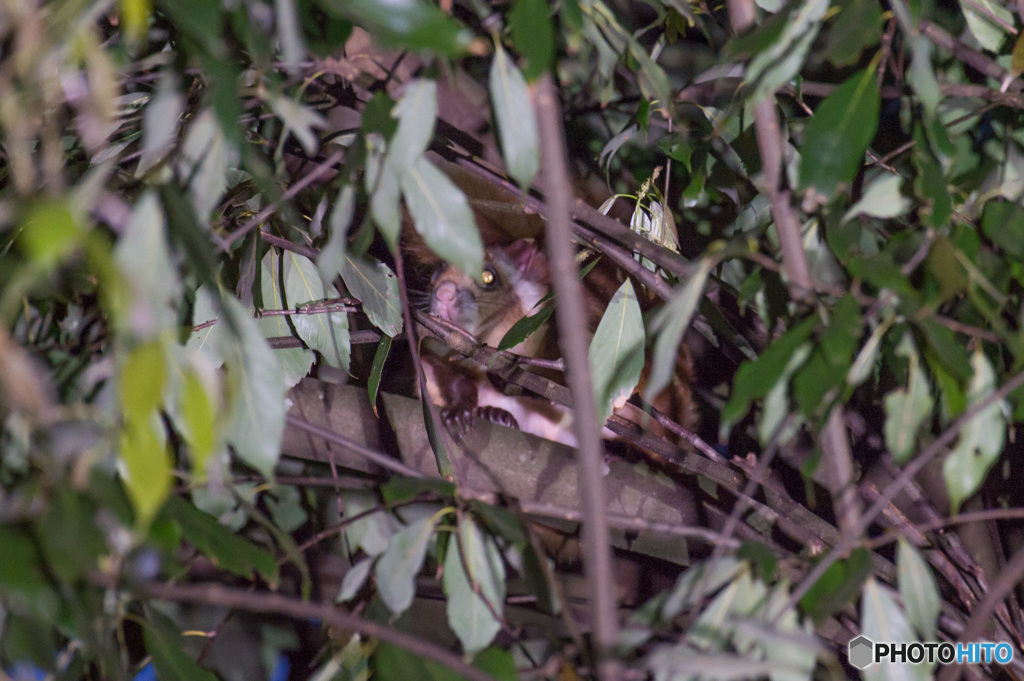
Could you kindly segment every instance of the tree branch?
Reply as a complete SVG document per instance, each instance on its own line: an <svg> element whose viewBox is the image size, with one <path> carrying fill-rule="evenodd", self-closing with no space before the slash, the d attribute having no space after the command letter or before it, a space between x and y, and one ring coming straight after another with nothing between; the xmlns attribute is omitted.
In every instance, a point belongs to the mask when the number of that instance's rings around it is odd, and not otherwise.
<svg viewBox="0 0 1024 681"><path fill-rule="evenodd" d="M549 73L540 77L532 95L543 153L543 176L549 191L550 210L546 224L547 244L554 289L559 301L555 311L561 349L566 365L566 376L571 392L574 409L573 423L578 443L581 506L586 520L583 533L584 565L593 622L594 639L599 677L604 681L613 681L621 677L622 668L613 657L613 651L620 641L608 530L604 484L602 479L603 447L589 366L586 336L582 331L587 325L582 286L578 277L570 223L572 193L568 175L561 112L556 87Z"/></svg>

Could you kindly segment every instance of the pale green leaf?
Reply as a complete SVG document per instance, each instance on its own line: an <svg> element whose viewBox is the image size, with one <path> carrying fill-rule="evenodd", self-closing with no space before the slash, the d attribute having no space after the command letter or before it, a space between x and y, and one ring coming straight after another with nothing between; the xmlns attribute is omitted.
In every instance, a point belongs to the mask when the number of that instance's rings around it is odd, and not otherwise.
<svg viewBox="0 0 1024 681"><path fill-rule="evenodd" d="M500 618L506 591L504 563L500 552L492 539L486 537L473 520L465 516L459 524L459 538L451 537L448 546L443 577L443 586L447 599L448 624L457 635L465 651L471 656L488 646L501 627Z"/></svg>
<svg viewBox="0 0 1024 681"><path fill-rule="evenodd" d="M181 285L167 239L167 226L157 196L151 191L145 193L136 205L115 250L114 257L127 285L126 289L130 298L127 321L132 332L139 338L151 338L166 330L174 329L178 322L177 308L181 299Z"/></svg>
<svg viewBox="0 0 1024 681"><path fill-rule="evenodd" d="M403 613L412 604L415 594L415 579L423 563L429 542L435 530L436 520L432 518L425 518L405 527L393 536L386 550L377 562L374 571L379 595L387 607L396 615Z"/></svg>
<svg viewBox="0 0 1024 681"><path fill-rule="evenodd" d="M872 577L865 582L861 599L861 634L876 642L911 642L919 640L910 625L903 610L898 604L888 588L881 585ZM934 665L882 662L870 665L860 672L866 681L925 681L931 678L931 671Z"/></svg>
<svg viewBox="0 0 1024 681"><path fill-rule="evenodd" d="M918 96L927 115L931 119L935 116L936 110L941 98L939 84L934 72L931 59L932 51L932 43L925 35L918 35L913 40L913 53L910 71L907 81Z"/></svg>
<svg viewBox="0 0 1024 681"><path fill-rule="evenodd" d="M278 251L272 248L266 253L261 264L261 284L264 310L286 310L285 293L281 286L282 276L282 260ZM274 354L282 369L286 387L291 388L307 375L315 360L315 355L311 350L299 347L274 350ZM290 337L295 335L288 321L288 315L263 315L256 323L261 334L267 338Z"/></svg>
<svg viewBox="0 0 1024 681"><path fill-rule="evenodd" d="M317 351L329 365L348 371L350 352L348 313L335 311L291 315L291 321L300 338L312 349ZM295 310L308 304L327 299L336 299L340 297L338 292L331 284L325 287L313 262L307 258L290 251L281 253L285 299L288 309Z"/></svg>
<svg viewBox="0 0 1024 681"><path fill-rule="evenodd" d="M212 212L219 202L227 186L226 172L229 167L236 165L237 153L232 149L212 111L204 108L191 123L177 162L177 173L179 177L188 178L189 193L196 216L202 226L208 224Z"/></svg>
<svg viewBox="0 0 1024 681"><path fill-rule="evenodd" d="M328 284L337 276L341 269L345 256L348 232L354 212L355 202L355 191L351 185L346 184L340 190L329 220L330 233L327 241L317 257L317 266L324 284Z"/></svg>
<svg viewBox="0 0 1024 681"><path fill-rule="evenodd" d="M539 166L538 132L526 82L521 73L501 46L497 43L489 77L489 88L496 118L501 146L509 174L522 187L528 187L536 174Z"/></svg>
<svg viewBox="0 0 1024 681"><path fill-rule="evenodd" d="M285 386L284 373L278 358L267 344L256 323L236 299L225 295L222 299L222 310L232 333L221 335L219 351L227 367L227 378L231 399L227 413L227 439L242 460L270 479L280 454L280 446L285 424Z"/></svg>
<svg viewBox="0 0 1024 681"><path fill-rule="evenodd" d="M301 68L302 62L306 54L306 49L301 33L294 0L274 0L277 33L280 44L283 64L290 73L295 73Z"/></svg>
<svg viewBox="0 0 1024 681"><path fill-rule="evenodd" d="M898 588L910 621L917 631L921 640L935 640L936 629L941 603L937 585L932 572L918 551L904 539L900 538L898 545Z"/></svg>
<svg viewBox="0 0 1024 681"><path fill-rule="evenodd" d="M911 202L909 198L902 195L900 189L902 182L902 177L893 174L885 173L870 181L860 200L851 207L843 217L843 223L859 215L864 215L886 219L896 217L905 213L911 208Z"/></svg>
<svg viewBox="0 0 1024 681"><path fill-rule="evenodd" d="M789 386L791 377L804 363L810 355L812 348L810 344L806 343L797 347L790 357L779 378L764 398L763 407L757 426L759 440L763 445L769 442L790 412L789 393ZM780 442L786 442L799 424L794 422L790 424L788 431L779 435Z"/></svg>
<svg viewBox="0 0 1024 681"><path fill-rule="evenodd" d="M667 387L675 371L679 346L682 341L683 335L697 308L709 273L714 264L711 258L703 258L699 261L697 269L672 298L657 314L652 323L652 328L657 334L654 346L650 378L644 391L644 397L649 401Z"/></svg>
<svg viewBox="0 0 1024 681"><path fill-rule="evenodd" d="M370 134L367 139L368 148L365 178L365 188L370 197L370 213L374 222L393 251L397 246L402 221L400 200L399 177L392 164L385 156L382 150L384 145L379 139L380 135Z"/></svg>
<svg viewBox="0 0 1024 681"><path fill-rule="evenodd" d="M759 102L766 96L788 82L800 72L809 49L820 28L822 20L830 5L829 0L810 0L800 5L793 12L778 38L767 48L754 57L746 71L745 81L756 84L748 99L753 102Z"/></svg>
<svg viewBox="0 0 1024 681"><path fill-rule="evenodd" d="M134 175L139 178L164 158L173 147L179 127L179 120L185 104L184 99L180 92L180 82L177 74L174 70L168 69L162 73L154 94L143 112L141 156Z"/></svg>
<svg viewBox="0 0 1024 681"><path fill-rule="evenodd" d="M975 493L981 485L1002 450L1006 433L1006 424L1003 414L1005 401L997 400L974 416L961 430L957 444L947 457L943 466L943 472L953 511L958 511L963 501ZM983 400L995 390L995 374L989 361L982 350L977 349L970 360L973 373L968 385L967 401L969 407Z"/></svg>
<svg viewBox="0 0 1024 681"><path fill-rule="evenodd" d="M1014 16L1007 9L1000 4L991 0L974 0L976 4L987 10L988 14L980 12L970 4L961 0L959 4L966 20L968 28L983 49L999 54L1009 32L991 17L998 17L1005 26L1015 26Z"/></svg>
<svg viewBox="0 0 1024 681"><path fill-rule="evenodd" d="M398 126L390 142L388 152L388 162L397 174L401 175L423 156L432 138L437 114L436 83L431 80L420 79L411 81L392 111L392 117L399 119Z"/></svg>
<svg viewBox="0 0 1024 681"><path fill-rule="evenodd" d="M308 156L315 156L319 148L319 139L315 133L315 129L322 129L328 126L327 120L319 113L285 96L274 96L269 99L269 103L274 113L281 119L286 131L294 135Z"/></svg>
<svg viewBox="0 0 1024 681"><path fill-rule="evenodd" d="M350 293L361 301L364 312L372 323L384 333L392 337L401 332L403 323L400 294L399 294L397 277L385 263L379 262L371 264L346 254L341 270L341 275Z"/></svg>
<svg viewBox="0 0 1024 681"><path fill-rule="evenodd" d="M448 177L424 158L420 157L401 176L400 184L417 232L421 235L430 249L444 260L465 272L481 272L483 265L483 245L471 210L464 194Z"/></svg>
<svg viewBox="0 0 1024 681"><path fill-rule="evenodd" d="M224 363L219 351L221 337L229 333L224 324L219 321L220 311L217 293L204 284L196 290L193 311L192 327L203 327L192 331L186 343L186 348L202 356L214 369L219 367Z"/></svg>
<svg viewBox="0 0 1024 681"><path fill-rule="evenodd" d="M366 557L351 566L344 574L340 590L335 600L338 603L343 603L352 599L361 589L369 576L373 563L373 557Z"/></svg>
<svg viewBox="0 0 1024 681"><path fill-rule="evenodd" d="M901 465L907 462L911 456L918 432L925 419L931 412L934 405L930 386L920 366L919 356L910 334L905 334L897 349L897 354L908 357L909 371L908 387L895 389L884 398L884 405L886 416L884 431L886 445L896 463Z"/></svg>
<svg viewBox="0 0 1024 681"><path fill-rule="evenodd" d="M603 423L614 409L621 407L630 396L639 381L644 362L645 336L641 311L631 282L627 279L614 294L608 305L591 342L589 356L598 411L599 422Z"/></svg>
<svg viewBox="0 0 1024 681"><path fill-rule="evenodd" d="M382 554L388 547L391 538L396 532L394 525L398 524L387 514L381 510L361 515L380 505L378 500L371 493L351 491L343 496L344 518L362 517L349 523L345 529L345 536L351 550L360 549L368 555L375 556Z"/></svg>

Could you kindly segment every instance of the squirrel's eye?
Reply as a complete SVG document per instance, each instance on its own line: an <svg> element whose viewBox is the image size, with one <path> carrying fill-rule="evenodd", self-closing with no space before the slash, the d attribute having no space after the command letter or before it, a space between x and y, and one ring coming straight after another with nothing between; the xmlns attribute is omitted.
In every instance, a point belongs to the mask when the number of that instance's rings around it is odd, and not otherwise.
<svg viewBox="0 0 1024 681"><path fill-rule="evenodd" d="M484 286L488 288L494 286L497 282L497 275L494 268L487 266L481 274L481 280Z"/></svg>

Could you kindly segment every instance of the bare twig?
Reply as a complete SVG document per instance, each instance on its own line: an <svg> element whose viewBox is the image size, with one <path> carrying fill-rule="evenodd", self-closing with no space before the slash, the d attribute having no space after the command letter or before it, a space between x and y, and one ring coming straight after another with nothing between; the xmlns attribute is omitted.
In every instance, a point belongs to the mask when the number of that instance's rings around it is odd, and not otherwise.
<svg viewBox="0 0 1024 681"><path fill-rule="evenodd" d="M844 421L842 404L836 404L830 412L821 436L821 443L826 475L829 482L835 515L839 526L844 534L853 532L859 524L860 506L854 479L854 465Z"/></svg>
<svg viewBox="0 0 1024 681"><path fill-rule="evenodd" d="M219 584L180 584L149 583L143 588L146 594L152 599L218 606L250 612L277 615L306 620L321 620L339 629L355 631L404 649L417 656L431 660L443 665L472 681L496 681L493 677L466 662L459 656L434 644L417 638L411 635L356 616L341 609L333 603L319 603L303 601L276 593L251 592L247 590L230 588Z"/></svg>
<svg viewBox="0 0 1024 681"><path fill-rule="evenodd" d="M1024 384L1024 372L1019 372L997 390L970 407L937 438L908 464L897 478L885 488L877 501L863 514L855 532L844 534L840 542L820 561L814 566L791 593L787 607L794 607L829 567L846 554L858 543L859 537L898 494L924 467L930 461L952 443L963 427L981 411L998 401L1003 399L1013 391Z"/></svg>
<svg viewBox="0 0 1024 681"><path fill-rule="evenodd" d="M587 326L582 286L578 279L570 222L572 194L566 161L561 113L556 87L550 75L545 73L538 81L533 97L543 155L544 171L550 206L546 228L548 253L550 257L553 287L559 301L555 311L561 349L566 362L566 374L574 406L574 428L578 443L581 506L586 520L583 534L584 564L593 621L593 628L599 676L603 681L613 681L621 677L622 667L612 656L619 639L619 634L606 511L606 499L602 475L603 449L588 361L588 350L585 335L579 332Z"/></svg>
<svg viewBox="0 0 1024 681"><path fill-rule="evenodd" d="M341 148L315 167L304 177L292 185L284 192L279 200L273 201L251 218L238 229L227 237L223 239L218 248L221 252L227 252L232 244L243 237L250 231L263 223L277 210L281 203L292 198L308 186L319 180L328 173L344 158L346 150Z"/></svg>

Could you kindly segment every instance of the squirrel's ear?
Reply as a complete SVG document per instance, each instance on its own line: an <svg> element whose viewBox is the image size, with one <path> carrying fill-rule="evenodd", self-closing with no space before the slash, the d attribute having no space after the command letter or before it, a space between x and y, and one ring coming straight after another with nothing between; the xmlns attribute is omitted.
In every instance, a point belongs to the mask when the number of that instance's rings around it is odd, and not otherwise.
<svg viewBox="0 0 1024 681"><path fill-rule="evenodd" d="M520 239L504 247L505 252L517 269L521 272L530 274L531 278L539 282L546 281L549 277L547 258L536 242L531 239Z"/></svg>

